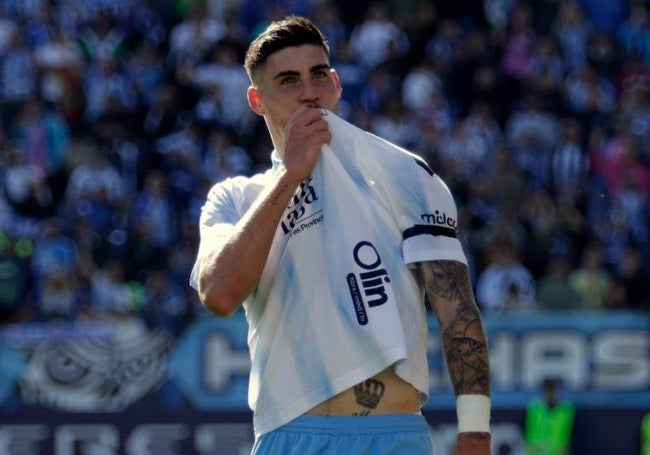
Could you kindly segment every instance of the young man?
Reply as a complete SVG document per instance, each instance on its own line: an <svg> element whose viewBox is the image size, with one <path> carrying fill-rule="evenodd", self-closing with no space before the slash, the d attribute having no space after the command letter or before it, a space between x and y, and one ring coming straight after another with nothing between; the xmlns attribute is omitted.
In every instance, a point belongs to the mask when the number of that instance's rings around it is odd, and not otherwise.
<svg viewBox="0 0 650 455"><path fill-rule="evenodd" d="M421 159L356 128L334 114L343 89L334 69L330 68L328 46L320 31L307 19L293 16L271 24L248 48L245 65L252 83L246 95L251 109L264 118L274 146L272 170L249 178L240 177L219 182L211 190L201 215L201 242L191 281L204 305L219 316L227 316L244 306L249 327L249 346L252 362L248 401L254 411L255 443L252 454L432 454L426 422L420 410L428 395L427 332L423 287L437 318L457 402L459 426L455 455L490 454L488 352L484 330L471 288L465 257L456 237L456 208L447 188Z"/></svg>

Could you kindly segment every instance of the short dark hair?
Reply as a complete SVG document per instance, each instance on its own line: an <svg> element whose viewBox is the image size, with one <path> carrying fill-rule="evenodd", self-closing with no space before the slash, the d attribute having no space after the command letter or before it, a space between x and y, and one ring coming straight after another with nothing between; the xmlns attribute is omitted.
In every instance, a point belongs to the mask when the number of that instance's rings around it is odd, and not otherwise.
<svg viewBox="0 0 650 455"><path fill-rule="evenodd" d="M268 57L274 53L287 47L298 46L306 44L310 44L321 46L329 58L329 46L325 37L315 24L307 18L295 15L291 15L284 18L284 19L272 22L259 36L252 41L246 53L244 66L252 82L254 73L265 63Z"/></svg>

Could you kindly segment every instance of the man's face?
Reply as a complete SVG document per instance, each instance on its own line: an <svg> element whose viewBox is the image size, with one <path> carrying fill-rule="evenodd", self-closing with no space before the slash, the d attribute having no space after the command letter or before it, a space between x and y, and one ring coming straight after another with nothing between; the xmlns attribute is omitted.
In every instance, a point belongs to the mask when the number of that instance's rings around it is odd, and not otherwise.
<svg viewBox="0 0 650 455"><path fill-rule="evenodd" d="M320 46L307 44L295 47L285 48L269 56L264 65L260 68L255 76L254 86L248 90L248 100L252 110L259 115L264 116L274 141L282 141L276 147L283 143L284 129L288 119L297 108L304 104L316 107L321 107L334 111L341 96L342 90L337 74L330 66L325 52Z"/></svg>

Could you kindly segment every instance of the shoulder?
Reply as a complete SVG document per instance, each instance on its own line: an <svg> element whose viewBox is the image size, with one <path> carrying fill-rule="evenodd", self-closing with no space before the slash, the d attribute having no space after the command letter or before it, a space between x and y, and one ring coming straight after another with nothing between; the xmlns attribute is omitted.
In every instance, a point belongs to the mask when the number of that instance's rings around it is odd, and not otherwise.
<svg viewBox="0 0 650 455"><path fill-rule="evenodd" d="M325 116L330 126L333 137L331 147L348 171L358 167L361 174L375 182L380 182L385 185L395 185L400 188L417 192L425 190L437 192L439 197L450 193L446 184L435 172L421 156L374 134L358 127L330 112L326 112Z"/></svg>
<svg viewBox="0 0 650 455"><path fill-rule="evenodd" d="M203 224L211 225L217 220L229 220L233 221L239 218L259 195L271 175L270 170L250 177L244 176L239 176L227 178L213 185L208 192L206 200L202 208L202 212L201 219Z"/></svg>
<svg viewBox="0 0 650 455"><path fill-rule="evenodd" d="M241 176L229 177L213 185L210 189L208 195L208 199L216 199L232 198L237 199L252 195L256 195L270 178L270 170L263 173L259 173L252 176Z"/></svg>
<svg viewBox="0 0 650 455"><path fill-rule="evenodd" d="M443 180L428 163L423 157L413 152L370 133L366 133L371 139L375 145L368 155L368 159L373 161L382 169L386 176L393 179L400 180L407 186L412 186L416 184L425 185L428 190L432 189L448 193L449 189Z"/></svg>

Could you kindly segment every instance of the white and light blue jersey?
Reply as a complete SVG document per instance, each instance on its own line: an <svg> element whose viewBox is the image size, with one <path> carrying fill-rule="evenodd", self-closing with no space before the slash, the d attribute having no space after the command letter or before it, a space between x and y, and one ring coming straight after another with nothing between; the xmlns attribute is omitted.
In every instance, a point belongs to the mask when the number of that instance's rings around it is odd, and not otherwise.
<svg viewBox="0 0 650 455"><path fill-rule="evenodd" d="M449 190L422 159L348 123L331 112L325 111L333 137L331 144L323 146L322 155L312 175L300 185L289 204L277 229L263 273L255 290L243 304L249 326L248 341L252 364L249 385L249 404L254 411L255 435L264 434L288 422L335 395L394 364L396 373L420 391L422 404L427 398L429 383L426 343L428 332L422 285L417 280L413 263L434 260L466 261L460 242L456 239L457 211ZM250 178L238 177L221 182L211 189L201 214L201 244L199 255L223 242L272 177L271 171ZM190 282L196 288L198 259Z"/></svg>

